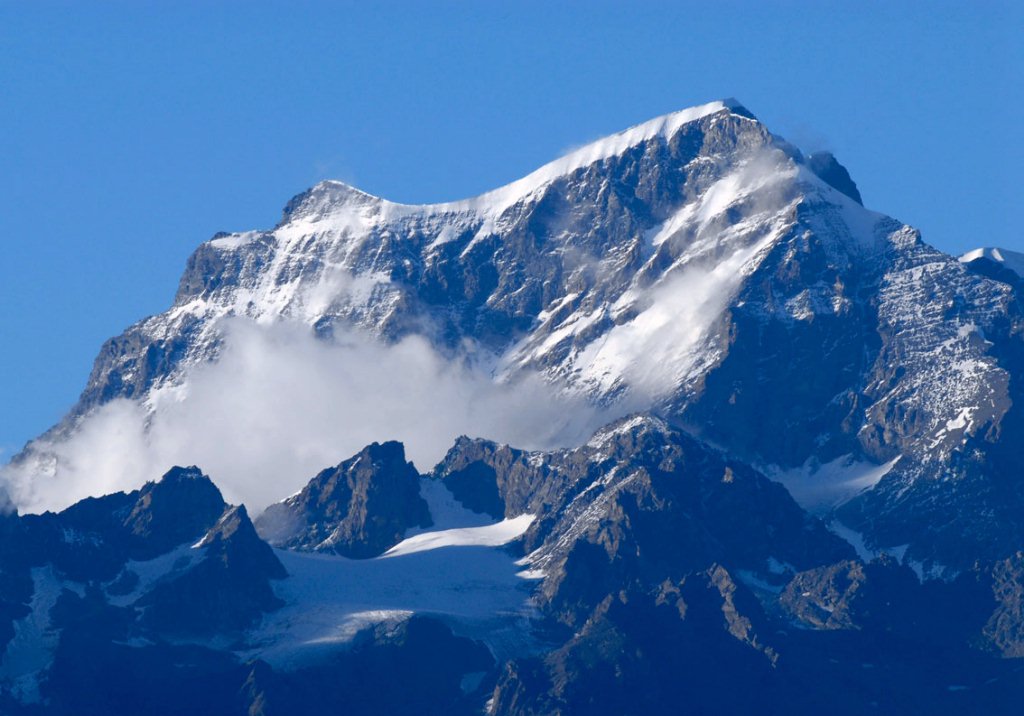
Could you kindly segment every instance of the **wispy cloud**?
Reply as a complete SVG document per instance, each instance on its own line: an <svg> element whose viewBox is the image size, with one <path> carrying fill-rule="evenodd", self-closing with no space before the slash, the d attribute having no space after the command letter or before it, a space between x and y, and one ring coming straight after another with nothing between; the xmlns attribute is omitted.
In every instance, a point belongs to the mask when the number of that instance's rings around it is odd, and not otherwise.
<svg viewBox="0 0 1024 716"><path fill-rule="evenodd" d="M3 478L15 503L24 511L56 510L84 497L134 488L159 476L173 464L196 464L209 473L230 501L243 502L255 511L296 491L316 472L351 455L370 442L397 439L405 442L409 456L421 471L431 469L459 434L484 437L528 448L543 448L578 443L605 419L598 410L532 374L507 385L494 381L487 367L441 357L423 338L411 337L388 347L358 332L341 333L331 343L315 338L308 327L285 323L264 326L237 319L225 324L225 348L219 361L193 369L184 388L159 395L152 411L134 401L114 400L86 418L69 440L36 445L37 453L49 457L3 468Z"/></svg>

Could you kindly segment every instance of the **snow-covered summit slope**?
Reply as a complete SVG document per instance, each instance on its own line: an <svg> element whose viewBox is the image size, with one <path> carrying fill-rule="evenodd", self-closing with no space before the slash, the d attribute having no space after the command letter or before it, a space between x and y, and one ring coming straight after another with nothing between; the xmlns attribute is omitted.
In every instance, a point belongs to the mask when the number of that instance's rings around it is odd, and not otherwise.
<svg viewBox="0 0 1024 716"><path fill-rule="evenodd" d="M64 433L92 410L119 396L153 406L187 380L191 368L216 359L222 347L222 319L238 316L258 324L297 321L325 338L359 329L388 344L417 335L454 362L472 356L506 384L538 373L554 387L619 412L651 409L750 463L788 468L845 456L881 464L903 457L872 491L843 507L870 539L953 560L1024 537L1018 521L984 516L1024 506L1024 490L992 476L1019 473L1024 464L1007 446L1024 435L1022 312L1013 286L979 274L923 242L917 230L860 206L856 187L836 160L810 161L733 100L667 115L583 147L509 185L472 199L424 206L398 205L337 182L323 182L290 201L278 227L218 236L200 246L189 260L171 309L144 320L105 345ZM960 539L960 546L935 537L935 525Z"/></svg>
<svg viewBox="0 0 1024 716"><path fill-rule="evenodd" d="M471 199L434 205L426 208L442 211L474 209L485 215L500 215L504 210L557 180L581 169L616 157L639 145L656 140L668 141L685 125L722 111L749 116L748 112L735 99L729 98L667 114L580 147L532 172L526 176L509 184Z"/></svg>
<svg viewBox="0 0 1024 716"><path fill-rule="evenodd" d="M106 347L97 364L77 412L81 413L116 396L145 399L152 389L177 381L186 367L217 355L219 318L241 315L258 321L299 320L328 335L334 326L358 325L389 341L416 331L449 350L468 338L502 357L505 372L538 368L602 396L634 384L643 394L672 392L676 384L706 369L709 362L696 357L697 345L757 263L799 223L798 208L812 201L827 205L838 239L862 251L877 242L872 226L881 218L861 209L808 171L797 152L773 136L735 101L713 103L667 115L586 146L505 187L469 200L425 206L396 205L338 182L323 182L292 200L276 229L218 236L200 247L190 260L171 310L141 322ZM686 320L665 337L652 339L679 304L679 295L697 296ZM669 353L665 371L627 367L641 352L659 360Z"/></svg>
<svg viewBox="0 0 1024 716"><path fill-rule="evenodd" d="M996 247L984 247L969 251L961 255L959 259L960 263L969 264L982 259L994 262L1014 272L1019 277L1024 278L1024 253Z"/></svg>

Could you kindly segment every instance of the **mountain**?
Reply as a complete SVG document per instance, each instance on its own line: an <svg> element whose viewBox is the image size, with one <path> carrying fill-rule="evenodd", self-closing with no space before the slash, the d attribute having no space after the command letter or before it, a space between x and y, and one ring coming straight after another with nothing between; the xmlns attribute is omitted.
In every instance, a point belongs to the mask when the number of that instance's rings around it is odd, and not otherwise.
<svg viewBox="0 0 1024 716"><path fill-rule="evenodd" d="M400 542L409 528L433 526L428 506L419 493L419 475L412 464L406 461L402 444L392 441L382 445L374 443L355 457L317 475L299 494L271 506L260 515L256 526L270 543L280 547L331 552L354 558L377 556Z"/></svg>
<svg viewBox="0 0 1024 716"><path fill-rule="evenodd" d="M77 406L3 469L15 505L33 505L34 490L61 483L68 470L106 486L118 470L135 486L149 477L124 427L145 447L168 442L160 427L177 417L176 451L211 442L247 468L230 480L232 492L291 485L299 466L331 450L307 485L250 520L245 507L230 507L199 470L176 471L135 491L87 499L57 513L8 515L10 579L3 585L0 635L13 633L0 674L9 704L51 704L54 714L84 701L90 679L73 661L83 648L102 652L111 670L133 661L159 674L146 708L196 710L176 688L175 668L210 683L209 713L378 712L511 714L787 711L1008 713L1021 696L1014 660L1022 651L1024 502L1019 445L1024 435L1024 320L1013 253L995 249L953 258L927 245L915 229L867 209L850 174L831 153L803 154L730 99L666 115L575 150L518 181L473 199L425 206L398 205L338 182L323 182L292 199L272 230L218 234L191 255L172 306L104 344ZM241 358L290 370L241 387L232 325L271 336ZM371 388L356 402L315 386L300 415L279 409L306 375ZM330 423L376 431L373 443L349 449L303 434ZM399 423L448 450L432 469L394 437ZM124 701L88 700L96 713L120 713L144 681L136 675L109 692ZM276 345L308 338L335 351L271 362ZM444 416L469 411L475 435L456 437ZM383 692L397 668L417 686L414 695ZM247 433L250 413L267 412L275 430ZM525 445L484 433L512 423ZM423 407L410 407L435 382L449 386ZM183 414L181 406L205 389L201 411ZM430 371L392 356L430 355ZM75 464L108 444L116 454ZM356 361L345 345L375 346Z"/></svg>
<svg viewBox="0 0 1024 716"><path fill-rule="evenodd" d="M313 714L344 708L347 713L481 713L503 714L644 713L678 703L695 712L763 708L815 714L827 703L840 713L901 712L912 702L949 713L1011 713L1023 694L1013 658L1024 652L1021 555L949 580L924 580L889 556L866 563L821 520L802 511L778 482L647 413L607 425L581 447L537 453L470 437L459 439L431 475L416 475L413 493L425 506L432 528L411 527L402 541L380 555L379 533L346 530L346 552L369 557L347 558L313 540L273 549L259 537L244 508L225 505L211 481L196 468L176 468L138 492L87 499L58 514L5 516L0 554L0 634L5 652L0 671L0 703L8 714L120 713ZM361 462L375 458L374 470L406 470L401 444L375 445L312 478L301 496L277 503L291 515L317 495L314 525L331 514L338 525L365 524L369 504L346 490L325 490L325 477L354 476ZM472 510L483 496L502 506L498 516ZM377 502L383 520L394 503Z"/></svg>

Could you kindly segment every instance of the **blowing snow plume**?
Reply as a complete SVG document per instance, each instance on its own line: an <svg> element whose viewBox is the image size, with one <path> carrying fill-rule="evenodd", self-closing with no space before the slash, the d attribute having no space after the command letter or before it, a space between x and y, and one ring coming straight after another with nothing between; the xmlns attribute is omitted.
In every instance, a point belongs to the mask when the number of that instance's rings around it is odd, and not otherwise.
<svg viewBox="0 0 1024 716"><path fill-rule="evenodd" d="M509 383L496 382L487 367L447 359L415 335L388 346L358 332L346 332L329 342L316 338L308 327L283 322L265 326L237 319L224 323L225 341L220 360L193 368L182 385L158 392L149 406L122 398L109 402L86 417L67 440L35 441L30 459L0 469L15 506L25 513L59 509L88 496L133 489L160 476L173 464L198 465L215 480L229 501L242 502L255 512L299 489L317 471L334 464L372 442L396 439L405 443L408 457L423 471L435 465L459 434L488 438L535 450L577 443L608 418L580 398L571 397L533 374Z"/></svg>

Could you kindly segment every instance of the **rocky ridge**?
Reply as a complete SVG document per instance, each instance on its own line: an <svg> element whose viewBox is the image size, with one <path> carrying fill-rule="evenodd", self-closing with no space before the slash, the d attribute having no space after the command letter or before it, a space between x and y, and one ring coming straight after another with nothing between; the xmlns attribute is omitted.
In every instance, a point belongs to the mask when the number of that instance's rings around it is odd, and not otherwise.
<svg viewBox="0 0 1024 716"><path fill-rule="evenodd" d="M944 580L924 580L889 556L866 564L819 519L803 512L779 483L652 415L640 414L611 424L578 449L532 452L477 439L460 438L429 476L420 475L406 463L400 443L375 444L315 476L301 493L276 506L306 520L285 549L272 549L258 534L243 507L225 506L215 486L197 468L176 468L139 491L86 500L59 514L6 516L0 561L0 634L4 639L0 700L7 713L122 713L130 702L160 713L318 713L343 703L353 713L479 713L486 701L492 714L639 713L683 699L696 711L773 704L812 714L841 688L850 714L880 699L890 707L916 699L937 676L970 691L941 700L955 714L987 704L998 714L1017 697L1009 658L1020 654L1023 633L1020 555ZM386 608L368 612L360 601L329 613L308 587L288 588L309 566L340 606L363 580L392 574L384 589L404 596ZM480 620L466 616L465 604L499 588L519 593L517 613ZM469 572L453 601L422 601L433 579L413 565L420 554L429 571ZM434 524L430 529L408 524L398 545L384 553L398 507L412 505ZM518 573L514 584L486 583L476 564L483 557ZM349 559L319 538L340 528ZM392 500L353 497L376 480ZM407 689L384 688L399 668ZM204 684L200 704L184 683ZM867 659L883 661L878 672L859 667ZM882 675L899 668L898 687ZM383 532L350 526L391 525Z"/></svg>

